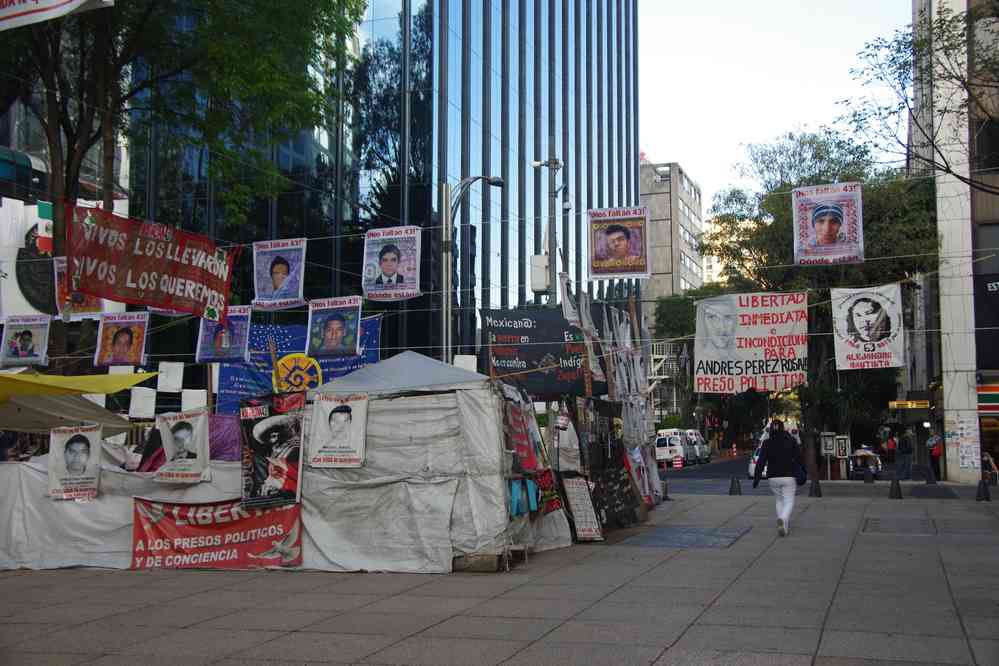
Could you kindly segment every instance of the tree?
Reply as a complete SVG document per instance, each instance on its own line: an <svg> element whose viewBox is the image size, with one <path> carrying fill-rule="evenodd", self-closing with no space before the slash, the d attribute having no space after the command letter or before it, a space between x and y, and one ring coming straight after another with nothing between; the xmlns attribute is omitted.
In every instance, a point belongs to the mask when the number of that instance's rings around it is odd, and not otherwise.
<svg viewBox="0 0 999 666"><path fill-rule="evenodd" d="M950 174L977 191L999 196L999 71L999 0L985 0L966 12L957 12L942 6L932 15L922 11L912 26L868 43L858 55L861 63L852 73L870 91L868 95L845 101L844 120L879 152L899 159L916 171L934 171ZM960 148L961 155L972 157L970 174L951 157L955 146Z"/></svg>
<svg viewBox="0 0 999 666"><path fill-rule="evenodd" d="M363 0L307 0L291 3L276 3L259 0L131 0L103 9L43 22L5 32L0 49L0 70L19 73L0 88L0 112L19 98L38 120L46 137L50 175L48 197L57 204L54 209L56 253L63 252L65 233L64 204L78 197L80 171L88 151L100 143L104 208L111 209L115 145L119 132L127 130L128 123L165 121L166 126L183 127L189 140L207 147L215 158L209 162L230 220L244 216L253 198L279 190L281 182L268 157L270 146L322 121L327 107L324 83L335 65L347 56L346 46L364 7Z"/></svg>

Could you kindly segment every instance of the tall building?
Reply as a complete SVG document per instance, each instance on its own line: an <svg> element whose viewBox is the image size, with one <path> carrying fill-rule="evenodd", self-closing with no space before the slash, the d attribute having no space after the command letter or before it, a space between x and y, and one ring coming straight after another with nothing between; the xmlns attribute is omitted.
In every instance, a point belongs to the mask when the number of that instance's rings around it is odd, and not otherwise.
<svg viewBox="0 0 999 666"><path fill-rule="evenodd" d="M702 262L697 246L698 238L703 231L701 193L700 188L677 163L655 163L643 161L640 168L641 188L641 204L648 207L650 212L652 274L644 291L644 300L653 302L657 299L678 294L702 286L704 280ZM654 307L647 307L645 313L646 321L654 321Z"/></svg>

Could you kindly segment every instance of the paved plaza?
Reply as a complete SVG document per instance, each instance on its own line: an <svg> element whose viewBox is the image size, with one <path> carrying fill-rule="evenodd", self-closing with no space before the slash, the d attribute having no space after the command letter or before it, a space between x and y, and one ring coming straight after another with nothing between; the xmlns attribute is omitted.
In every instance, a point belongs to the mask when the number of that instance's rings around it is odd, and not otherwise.
<svg viewBox="0 0 999 666"><path fill-rule="evenodd" d="M614 533L607 544L582 545L534 556L508 573L433 575L173 571L137 572L86 569L0 572L0 664L229 664L328 663L401 664L659 664L740 664L846 666L918 664L999 664L999 515L996 505L960 500L829 497L811 500L800 496L788 539L775 536L772 499L759 496L681 495L655 510L641 527Z"/></svg>

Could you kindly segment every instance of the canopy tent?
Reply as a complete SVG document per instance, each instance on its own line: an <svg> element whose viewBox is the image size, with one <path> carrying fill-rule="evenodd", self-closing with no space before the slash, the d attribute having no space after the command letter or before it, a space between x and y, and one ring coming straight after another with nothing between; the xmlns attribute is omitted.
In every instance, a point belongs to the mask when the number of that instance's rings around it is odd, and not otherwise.
<svg viewBox="0 0 999 666"><path fill-rule="evenodd" d="M449 390L481 388L490 377L440 362L419 353L408 350L391 358L367 366L325 384L315 390L322 393L344 394L362 392L373 394L434 390Z"/></svg>
<svg viewBox="0 0 999 666"><path fill-rule="evenodd" d="M16 396L47 396L115 393L140 383L152 377L156 376L156 372L115 375L88 375L66 376L40 374L26 369L16 368L8 371L0 372L0 401L4 401Z"/></svg>
<svg viewBox="0 0 999 666"><path fill-rule="evenodd" d="M0 405L0 426L4 430L19 432L48 433L53 427L74 426L89 422L99 424L103 427L103 436L107 437L126 432L132 427L128 419L103 408L80 395L59 395L55 396L32 395L11 397Z"/></svg>

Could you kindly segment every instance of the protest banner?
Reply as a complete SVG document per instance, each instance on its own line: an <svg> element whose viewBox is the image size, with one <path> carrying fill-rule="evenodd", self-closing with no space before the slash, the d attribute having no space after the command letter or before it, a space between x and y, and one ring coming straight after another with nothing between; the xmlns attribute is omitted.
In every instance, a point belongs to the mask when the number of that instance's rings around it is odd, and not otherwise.
<svg viewBox="0 0 999 666"><path fill-rule="evenodd" d="M906 365L904 327L902 315L901 287L896 283L872 288L854 289L831 289L833 317L834 340L837 370L847 370L900 367Z"/></svg>
<svg viewBox="0 0 999 666"><path fill-rule="evenodd" d="M253 263L255 296L252 303L254 309L265 310L280 310L304 304L303 294L307 239L299 238L255 242L253 246Z"/></svg>
<svg viewBox="0 0 999 666"><path fill-rule="evenodd" d="M576 300L571 293L570 282L568 273L559 273L560 293L560 299L562 306L563 315L568 323L573 326L582 327L583 323Z"/></svg>
<svg viewBox="0 0 999 666"><path fill-rule="evenodd" d="M96 319L107 309L104 300L98 297L70 291L70 283L67 271L66 257L54 257L53 262L56 306L58 315L63 317L64 309L68 308L71 320Z"/></svg>
<svg viewBox="0 0 999 666"><path fill-rule="evenodd" d="M567 322L560 309L485 310L481 311L484 339L488 347L488 366L490 376L500 378L524 389L534 398L554 397L565 395L585 395L584 356L589 353L581 330ZM603 385L593 388L594 395L599 395L607 389Z"/></svg>
<svg viewBox="0 0 999 666"><path fill-rule="evenodd" d="M113 7L115 0L5 0L0 3L0 31L6 30L63 17L73 13L79 13L96 9Z"/></svg>
<svg viewBox="0 0 999 666"><path fill-rule="evenodd" d="M186 312L211 320L223 320L227 308L234 261L238 248L227 250L216 247L209 237L184 231L161 224L122 217L100 209L76 207L66 209L69 217L67 261L69 268L70 290L120 302Z"/></svg>
<svg viewBox="0 0 999 666"><path fill-rule="evenodd" d="M275 506L299 502L301 491L303 417L306 407L306 393L300 392L288 394L273 394L241 401L239 413L242 445L242 505L247 507Z"/></svg>
<svg viewBox="0 0 999 666"><path fill-rule="evenodd" d="M95 351L94 366L115 365L142 365L146 363L145 346L148 329L149 312L131 312L133 313L110 314L106 313L101 316L98 334L98 343Z"/></svg>
<svg viewBox="0 0 999 666"><path fill-rule="evenodd" d="M312 467L361 467L364 461L367 416L368 406L368 396L364 394L348 395L319 394L315 396L311 420L311 429L308 441L308 464Z"/></svg>
<svg viewBox="0 0 999 666"><path fill-rule="evenodd" d="M131 570L200 568L205 569L248 569L266 567L296 567L302 564L301 524L300 505L293 505L262 509L247 509L236 500L196 504L172 504L136 497L133 501L133 529Z"/></svg>
<svg viewBox="0 0 999 666"><path fill-rule="evenodd" d="M694 391L704 393L740 393L752 388L759 391L782 391L807 382L808 310L806 293L752 293L725 295L697 301L696 323Z"/></svg>
<svg viewBox="0 0 999 666"><path fill-rule="evenodd" d="M307 354L315 358L343 356L356 356L359 352L360 343L359 328L361 317L362 298L358 296L349 296L315 300L309 301L308 336Z"/></svg>
<svg viewBox="0 0 999 666"><path fill-rule="evenodd" d="M102 427L98 425L86 425L82 426L54 428L50 432L50 439L48 459L48 472L49 494L53 500L90 500L95 498L98 493L101 465L102 449Z"/></svg>
<svg viewBox="0 0 999 666"><path fill-rule="evenodd" d="M373 301L396 301L409 299L420 296L421 228L415 225L367 230L365 237L362 285L364 296Z"/></svg>
<svg viewBox="0 0 999 666"><path fill-rule="evenodd" d="M0 365L48 365L47 352L51 319L50 315L26 315L24 316L8 316L4 321L3 336L0 345Z"/></svg>
<svg viewBox="0 0 999 666"><path fill-rule="evenodd" d="M197 363L244 361L248 360L248 346L251 312L251 306L230 306L225 322L214 322L202 319L200 323L195 359Z"/></svg>
<svg viewBox="0 0 999 666"><path fill-rule="evenodd" d="M185 412L160 414L155 417L155 424L161 438L165 461L156 471L154 480L166 483L181 483L188 484L211 480L211 471L209 465L209 415L207 406Z"/></svg>
<svg viewBox="0 0 999 666"><path fill-rule="evenodd" d="M799 265L822 265L852 263L862 263L864 259L864 249L862 203L862 189L860 183L841 183L797 188L792 191L794 246L795 263Z"/></svg>
<svg viewBox="0 0 999 666"><path fill-rule="evenodd" d="M302 391L316 388L325 382L380 360L381 315L362 318L360 325L360 353L355 356L313 358L303 353L307 345L307 327L303 325L254 325L250 327L248 351L249 363L221 363L218 383L217 414L238 414L240 400L274 392ZM274 348L273 356L270 350L271 342Z"/></svg>
<svg viewBox="0 0 999 666"><path fill-rule="evenodd" d="M644 207L592 210L588 211L590 262L590 279L621 278L649 278L651 270L649 255L649 224L648 209Z"/></svg>

